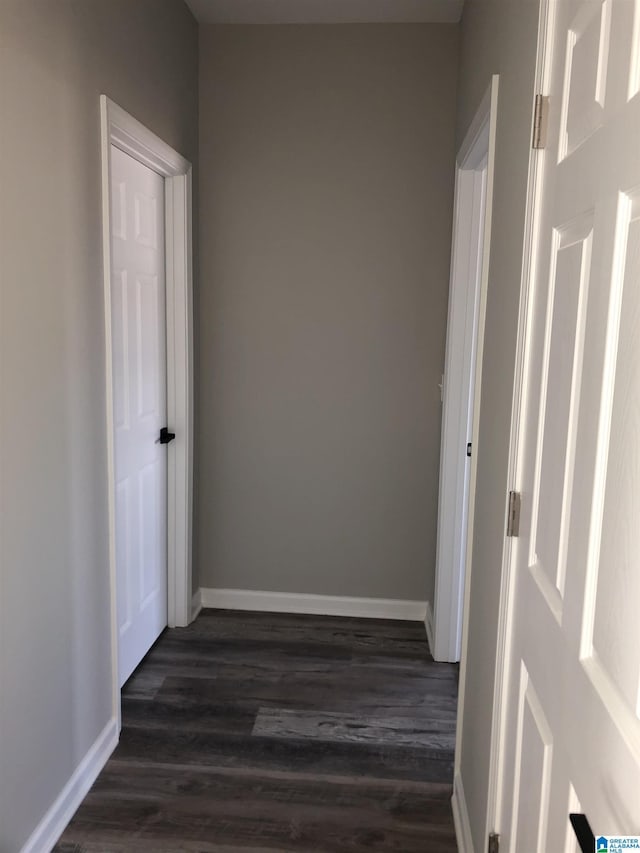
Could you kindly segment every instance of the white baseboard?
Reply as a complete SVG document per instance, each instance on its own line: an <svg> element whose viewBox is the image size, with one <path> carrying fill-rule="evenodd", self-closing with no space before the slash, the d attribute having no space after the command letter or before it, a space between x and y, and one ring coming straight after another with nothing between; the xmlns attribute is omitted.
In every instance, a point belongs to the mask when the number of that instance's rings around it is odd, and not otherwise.
<svg viewBox="0 0 640 853"><path fill-rule="evenodd" d="M117 719L111 719L84 757L59 795L23 847L20 853L44 853L52 850L69 822L101 771L118 743L119 733Z"/></svg>
<svg viewBox="0 0 640 853"><path fill-rule="evenodd" d="M394 619L416 621L424 621L426 614L426 602L407 600L346 597L259 591L204 588L200 589L202 607L210 608L339 616Z"/></svg>
<svg viewBox="0 0 640 853"><path fill-rule="evenodd" d="M474 853L473 844L467 808L462 781L459 771L455 771L452 802L452 807L456 837L459 853Z"/></svg>
<svg viewBox="0 0 640 853"><path fill-rule="evenodd" d="M192 596L190 621L192 622L196 619L203 607L203 602L202 589L198 589L196 593Z"/></svg>

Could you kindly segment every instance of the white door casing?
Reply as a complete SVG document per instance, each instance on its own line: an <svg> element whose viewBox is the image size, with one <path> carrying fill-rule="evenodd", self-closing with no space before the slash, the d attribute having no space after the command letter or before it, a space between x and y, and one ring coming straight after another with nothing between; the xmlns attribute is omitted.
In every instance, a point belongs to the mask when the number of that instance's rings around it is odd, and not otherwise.
<svg viewBox="0 0 640 853"><path fill-rule="evenodd" d="M467 445L472 443L472 428L477 327L481 274L486 182L486 162L478 169L459 169L457 174L452 265L444 381L436 570L434 598L434 639L432 653L436 661L459 662L462 627L462 606L466 558L468 505L471 456L467 454Z"/></svg>
<svg viewBox="0 0 640 853"><path fill-rule="evenodd" d="M123 685L167 624L167 446L157 443L161 428L166 425L166 331L164 181L162 177L113 145L111 155L111 282L114 427L115 494L116 504L116 548L119 685Z"/></svg>
<svg viewBox="0 0 640 853"><path fill-rule="evenodd" d="M120 691L118 667L118 637L116 565L116 518L113 377L111 279L111 222L110 197L112 144L164 178L166 313L167 421L177 436L167 449L167 606L169 627L187 625L191 618L192 552L193 432L193 316L192 253L192 165L177 152L103 94L100 98L102 173L104 294L105 306L105 349L107 468L109 523L111 641L112 655L112 699L114 716L120 720Z"/></svg>
<svg viewBox="0 0 640 853"><path fill-rule="evenodd" d="M530 286L523 302L525 326L515 482L522 495L520 536L512 543L512 562L505 589L507 654L501 755L495 823L506 851L577 851L568 812L585 812L596 835L640 833L640 620L636 617L640 595L640 183L640 2L634 0L552 0L542 8L541 46L543 94L550 96L547 144L538 163Z"/></svg>
<svg viewBox="0 0 640 853"><path fill-rule="evenodd" d="M432 654L437 661L460 661L463 620L463 606L467 553L467 534L473 518L469 503L473 459L466 454L467 443L473 444L474 421L478 410L475 391L479 352L481 357L484 314L481 310L486 298L488 260L487 227L491 218L491 192L487 182L492 181L495 113L497 102L498 78L496 75L478 110L457 156L451 268L443 401L436 569L434 596Z"/></svg>

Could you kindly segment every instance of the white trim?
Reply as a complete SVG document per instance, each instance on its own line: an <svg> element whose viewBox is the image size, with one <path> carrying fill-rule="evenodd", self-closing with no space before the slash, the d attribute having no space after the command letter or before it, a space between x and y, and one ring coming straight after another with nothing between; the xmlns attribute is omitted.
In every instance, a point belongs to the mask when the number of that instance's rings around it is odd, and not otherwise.
<svg viewBox="0 0 640 853"><path fill-rule="evenodd" d="M493 74L489 90L490 95L489 150L487 164L486 207L487 212L485 220L481 292L478 325L478 346L476 358L475 393L474 401L472 442L474 448L478 447L479 424L484 336L490 255L491 233L491 216L494 180L499 76ZM464 592L462 637L459 682L455 756L454 761L454 775L459 775L461 781L461 768L460 764L466 685L466 673L472 566L473 534L477 473L477 452L471 456L471 467L467 524L467 541ZM486 104L486 94L480 109Z"/></svg>
<svg viewBox="0 0 640 853"><path fill-rule="evenodd" d="M105 96L100 95L101 121L103 242L107 438L111 635L113 698L113 714L120 718L120 693L118 679L118 637L116 603L116 578L113 385L112 362L111 296L110 171L112 144L165 177L166 225L167 372L167 417L178 438L168 446L167 496L168 571L168 623L170 627L188 625L191 616L193 449L193 378L192 175L191 164L144 126Z"/></svg>
<svg viewBox="0 0 640 853"><path fill-rule="evenodd" d="M201 611L203 607L202 590L199 588L194 594L192 598L191 611L191 621L195 620Z"/></svg>
<svg viewBox="0 0 640 853"><path fill-rule="evenodd" d="M107 724L88 751L61 792L38 825L22 849L20 853L41 853L52 850L108 760L118 743L118 720L114 717Z"/></svg>
<svg viewBox="0 0 640 853"><path fill-rule="evenodd" d="M192 175L190 166L185 175L165 180L166 202L166 241L167 253L166 276L167 298L167 411L168 421L176 435L176 440L168 446L168 467L167 471L168 493L167 517L168 549L168 627L184 626L189 623L191 612L192 559L193 428L193 332L192 253Z"/></svg>
<svg viewBox="0 0 640 853"><path fill-rule="evenodd" d="M145 126L105 95L100 95L102 117L108 122L109 142L164 177L187 176L191 170L191 165L188 161Z"/></svg>
<svg viewBox="0 0 640 853"><path fill-rule="evenodd" d="M487 799L486 832L502 832L502 808L504 775L502 766L505 754L509 674L511 665L510 640L512 625L515 578L515 549L511 538L505 538L502 558L493 700L493 709ZM506 515L509 490L518 490L524 381L527 367L526 345L531 283L535 274L535 258L534 253L539 225L537 201L540 195L543 175L542 162L543 150L531 149L529 158L519 312L510 431L508 468L504 511ZM548 59L551 36L549 29L549 0L541 0L538 27L538 41L535 78L531 99L532 131L535 95L547 91L550 66Z"/></svg>
<svg viewBox="0 0 640 853"><path fill-rule="evenodd" d="M426 605L425 627L427 636L427 641L429 646L429 650L432 656L433 656L435 644L434 639L434 629L433 608L431 602L428 601Z"/></svg>
<svg viewBox="0 0 640 853"><path fill-rule="evenodd" d="M496 95L500 75L494 74L472 120L456 157L456 163L459 168L478 170L487 151L488 143L481 143L481 139L488 134L489 130L488 120L491 114L492 105L494 100L494 88Z"/></svg>
<svg viewBox="0 0 640 853"><path fill-rule="evenodd" d="M459 853L474 853L473 844L468 813L463 786L462 779L459 773L456 773L454 777L452 804L453 818L457 844Z"/></svg>
<svg viewBox="0 0 640 853"><path fill-rule="evenodd" d="M488 261L492 195L495 118L498 78L494 76L458 153L456 170L454 215L442 426L435 589L434 596L433 657L439 661L459 661L461 655L464 587L473 518L472 481L475 464L474 453L469 462L465 452L467 442L477 449L477 429L475 425L478 416L486 298L488 283Z"/></svg>
<svg viewBox="0 0 640 853"><path fill-rule="evenodd" d="M459 660L462 625L462 609L466 548L466 526L469 498L470 462L464 450L472 434L475 363L477 347L483 237L485 216L487 132L480 136L478 143L485 153L485 161L478 170L459 165L456 172L455 203L445 367L445 389L442 414L442 440L440 466L436 570L434 599L435 605L434 656L436 660L454 662Z"/></svg>
<svg viewBox="0 0 640 853"><path fill-rule="evenodd" d="M414 621L425 621L427 604L422 601L348 597L229 589L201 588L202 607L236 610L324 615L392 619Z"/></svg>

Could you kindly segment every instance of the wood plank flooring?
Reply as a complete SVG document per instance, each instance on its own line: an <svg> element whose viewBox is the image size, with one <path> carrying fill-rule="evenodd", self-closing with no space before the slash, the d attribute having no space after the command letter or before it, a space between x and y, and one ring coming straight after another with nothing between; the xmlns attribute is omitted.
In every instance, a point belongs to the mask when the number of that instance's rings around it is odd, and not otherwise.
<svg viewBox="0 0 640 853"><path fill-rule="evenodd" d="M55 848L56 853L260 853L392 851L399 853L454 853L456 846L450 805L457 693L457 666L434 663L428 652L423 624L394 621L205 610L189 628L166 631L125 686L122 697L122 732L119 746Z"/></svg>

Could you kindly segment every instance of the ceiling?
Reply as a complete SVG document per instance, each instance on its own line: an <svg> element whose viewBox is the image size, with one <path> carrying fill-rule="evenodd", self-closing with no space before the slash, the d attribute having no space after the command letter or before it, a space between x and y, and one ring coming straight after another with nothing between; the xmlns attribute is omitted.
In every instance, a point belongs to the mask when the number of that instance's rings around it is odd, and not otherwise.
<svg viewBox="0 0 640 853"><path fill-rule="evenodd" d="M398 23L409 22L432 23L451 23L459 21L462 12L463 0L185 0L200 23L264 24L298 23L303 24L326 23Z"/></svg>

